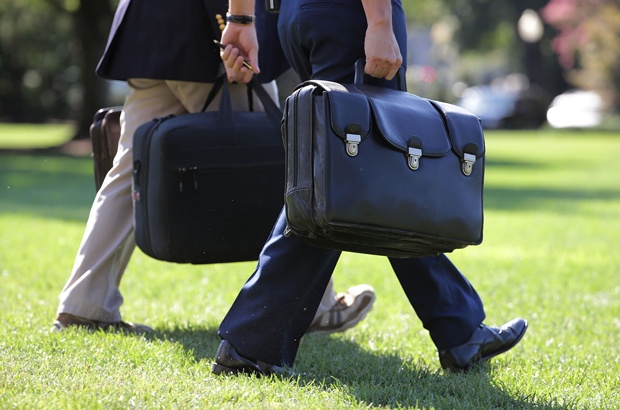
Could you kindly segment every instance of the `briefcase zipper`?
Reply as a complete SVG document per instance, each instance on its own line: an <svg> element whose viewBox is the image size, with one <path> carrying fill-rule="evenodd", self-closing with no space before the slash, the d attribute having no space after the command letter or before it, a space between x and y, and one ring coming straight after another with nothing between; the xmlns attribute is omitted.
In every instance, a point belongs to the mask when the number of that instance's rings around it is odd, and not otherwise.
<svg viewBox="0 0 620 410"><path fill-rule="evenodd" d="M178 169L179 183L179 193L183 193L186 186L185 182L189 182L189 186L196 192L198 189L198 182L196 176L196 172L206 171L220 169L218 170L227 169L245 169L249 168L254 169L265 169L282 167L285 163L282 161L273 161L256 164L257 163L229 164L218 164L201 166L179 167ZM186 180L189 173L189 181Z"/></svg>

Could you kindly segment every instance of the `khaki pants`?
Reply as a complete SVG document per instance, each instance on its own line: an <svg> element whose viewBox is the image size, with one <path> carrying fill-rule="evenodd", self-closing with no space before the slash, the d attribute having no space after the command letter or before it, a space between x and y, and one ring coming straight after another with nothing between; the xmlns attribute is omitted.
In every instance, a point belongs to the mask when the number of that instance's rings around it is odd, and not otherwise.
<svg viewBox="0 0 620 410"><path fill-rule="evenodd" d="M199 112L213 84L176 81L144 79L132 79L128 81L130 88L120 117L121 131L118 150L112 166L95 198L73 268L72 273L61 294L58 313L66 313L93 320L112 322L121 321L120 307L123 301L119 285L135 246L133 223L133 211L131 195L132 175L132 152L134 131L141 125L155 118L173 114L178 115ZM233 84L229 86L233 110L249 110L245 85ZM331 280L317 312L317 317L329 310L336 300ZM278 102L276 81L264 85L268 93ZM220 95L209 105L208 111L218 110ZM254 106L257 111L263 108L255 96Z"/></svg>

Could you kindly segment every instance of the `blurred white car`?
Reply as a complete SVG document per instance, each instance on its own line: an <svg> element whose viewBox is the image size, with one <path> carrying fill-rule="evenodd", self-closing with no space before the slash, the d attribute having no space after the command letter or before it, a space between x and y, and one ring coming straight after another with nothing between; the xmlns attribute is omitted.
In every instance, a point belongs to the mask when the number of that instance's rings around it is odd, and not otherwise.
<svg viewBox="0 0 620 410"><path fill-rule="evenodd" d="M547 120L552 127L557 128L577 127L581 128L594 127L600 124L602 120L603 101L598 93L591 91L570 91L559 95L554 98L547 112Z"/></svg>
<svg viewBox="0 0 620 410"><path fill-rule="evenodd" d="M512 91L486 85L478 85L464 90L456 105L463 107L480 118L484 129L537 129L545 122L545 115L548 103L529 89Z"/></svg>

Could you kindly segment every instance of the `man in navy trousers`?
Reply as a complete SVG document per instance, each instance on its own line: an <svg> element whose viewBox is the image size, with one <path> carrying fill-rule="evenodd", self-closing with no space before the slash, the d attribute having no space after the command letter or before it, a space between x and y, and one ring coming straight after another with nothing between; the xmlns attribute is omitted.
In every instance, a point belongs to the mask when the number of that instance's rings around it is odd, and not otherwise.
<svg viewBox="0 0 620 410"><path fill-rule="evenodd" d="M255 372L265 374L281 371L282 366L292 366L302 337L309 326L340 255L339 251L313 247L293 236L283 236L286 222L284 210L280 215L260 255L257 269L244 286L219 328L219 334L222 340L212 371L217 373ZM401 0L282 0L278 28L281 43L287 58L302 80L315 79L347 83L354 82L354 62L360 58L366 58L365 73L369 75L368 83L393 88L397 88L393 78L406 57L406 29ZM443 369L462 370L511 349L521 340L527 328L527 320L515 319L499 327L482 325L485 315L482 303L473 287L444 254L436 257L401 259L390 258L390 263L414 309L437 347ZM244 55L258 72L258 46L251 16L254 9L254 0L231 0L222 42L228 46L221 55L230 74L249 82L253 73L240 65Z"/></svg>

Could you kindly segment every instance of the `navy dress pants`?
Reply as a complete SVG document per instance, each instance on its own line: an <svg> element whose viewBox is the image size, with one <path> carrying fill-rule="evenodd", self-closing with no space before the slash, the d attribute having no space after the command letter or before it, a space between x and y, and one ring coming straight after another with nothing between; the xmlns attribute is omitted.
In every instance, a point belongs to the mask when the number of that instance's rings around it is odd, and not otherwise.
<svg viewBox="0 0 620 410"><path fill-rule="evenodd" d="M260 255L256 270L245 284L220 326L218 335L233 345L241 355L276 365L292 366L302 337L311 323L341 252L311 246L295 236L285 237L286 217L282 211ZM364 57L364 41L367 24L361 0L282 0L278 31L286 57L303 80L318 79L347 83L353 83L355 60ZM402 259L390 258L391 265L416 313L438 349L451 348L467 340L485 318L482 302L473 287L445 255L434 257ZM400 0L392 0L393 29L406 62L406 35L405 22ZM395 81L378 80L367 77L368 83L395 88Z"/></svg>

